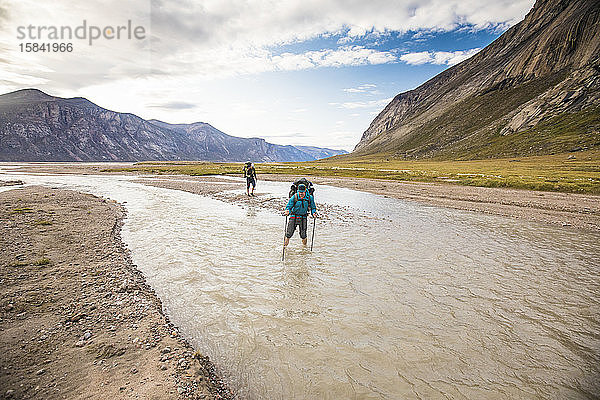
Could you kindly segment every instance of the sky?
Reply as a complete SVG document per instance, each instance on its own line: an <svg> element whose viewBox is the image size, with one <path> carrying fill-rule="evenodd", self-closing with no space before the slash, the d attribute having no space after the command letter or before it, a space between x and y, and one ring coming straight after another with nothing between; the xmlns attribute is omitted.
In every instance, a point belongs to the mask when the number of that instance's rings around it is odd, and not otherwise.
<svg viewBox="0 0 600 400"><path fill-rule="evenodd" d="M228 134L243 137L261 137L272 143L316 146L352 150L377 114L399 93L415 88L440 72L475 54L524 17L534 4L534 0L245 0L160 0L142 1L0 0L0 94L33 87L59 97L84 97L105 108L171 123L206 122ZM36 44L38 52L26 50Z"/></svg>

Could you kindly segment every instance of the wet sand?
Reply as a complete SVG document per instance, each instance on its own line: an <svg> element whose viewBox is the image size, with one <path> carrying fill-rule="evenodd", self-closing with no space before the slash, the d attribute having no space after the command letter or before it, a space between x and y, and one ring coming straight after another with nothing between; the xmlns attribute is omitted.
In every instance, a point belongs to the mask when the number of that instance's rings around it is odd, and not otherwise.
<svg viewBox="0 0 600 400"><path fill-rule="evenodd" d="M184 191L210 197L218 200L243 206L249 205L252 207L262 209L269 209L278 212L283 212L288 196L287 192L275 196L270 193L264 193L259 190L254 191L255 196L249 197L246 193L246 187L244 182L235 182L230 179L215 177L184 177L179 176L162 176L149 179L141 179L135 180L135 182L162 188ZM318 204L317 209L321 219L327 220L345 215L347 210L343 207L327 204ZM234 194L225 192L234 190L239 193Z"/></svg>
<svg viewBox="0 0 600 400"><path fill-rule="evenodd" d="M124 212L119 204L86 194L37 186L21 188L0 193L0 283L2 290L0 305L0 350L2 357L0 376L0 398L54 398L125 399L134 398L157 399L227 399L233 397L215 373L213 365L187 343L163 313L160 301L131 261L120 239L120 229Z"/></svg>
<svg viewBox="0 0 600 400"><path fill-rule="evenodd" d="M322 184L364 191L388 197L417 202L423 204L499 215L548 224L574 228L583 230L600 231L600 196L565 193L532 191L512 189L463 186L429 183L403 182L357 178L335 178L307 177L316 185ZM281 198L262 194L260 188L260 180L291 182L301 177L278 175L263 175L259 177L256 191L257 197L249 198L244 193L237 196L222 196L221 191L234 189L245 190L245 183L221 184L214 183L220 178L210 177L186 177L178 176L161 176L151 180L145 179L139 182L155 186L186 191L236 203L248 203L273 209L282 209L284 205L282 199L288 193L282 193ZM327 217L327 206L324 212L322 216Z"/></svg>
<svg viewBox="0 0 600 400"><path fill-rule="evenodd" d="M334 178L308 177L315 184L323 184L364 191L384 196L438 206L486 213L500 215L563 226L571 226L579 229L600 231L600 196L586 195L568 193L546 192L499 188L491 188L432 183L404 182L358 178ZM279 181L292 181L292 178L279 175L263 175L261 179Z"/></svg>

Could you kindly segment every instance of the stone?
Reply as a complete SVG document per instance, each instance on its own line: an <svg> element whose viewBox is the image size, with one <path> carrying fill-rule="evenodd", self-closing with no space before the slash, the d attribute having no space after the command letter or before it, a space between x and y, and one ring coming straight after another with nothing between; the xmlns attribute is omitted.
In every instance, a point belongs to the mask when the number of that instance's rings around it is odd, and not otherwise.
<svg viewBox="0 0 600 400"><path fill-rule="evenodd" d="M122 292L126 292L128 288L128 283L127 281L123 281L117 290L117 292L122 293Z"/></svg>
<svg viewBox="0 0 600 400"><path fill-rule="evenodd" d="M77 322L86 316L84 313L80 313L68 317L67 320L69 322Z"/></svg>

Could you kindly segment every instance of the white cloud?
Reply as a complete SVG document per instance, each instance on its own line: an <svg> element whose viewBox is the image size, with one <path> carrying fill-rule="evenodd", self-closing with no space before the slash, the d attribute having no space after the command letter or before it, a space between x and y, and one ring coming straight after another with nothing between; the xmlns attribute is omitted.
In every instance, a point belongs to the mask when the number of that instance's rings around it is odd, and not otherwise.
<svg viewBox="0 0 600 400"><path fill-rule="evenodd" d="M358 88L344 88L343 91L349 93L362 93L366 91Z"/></svg>
<svg viewBox="0 0 600 400"><path fill-rule="evenodd" d="M461 62L469 58L479 52L482 48L476 48L472 49L463 51L445 52L442 51L434 53L435 64L444 64L452 66Z"/></svg>
<svg viewBox="0 0 600 400"><path fill-rule="evenodd" d="M349 93L364 93L368 92L371 93L375 93L378 91L374 90L377 86L378 85L372 84L363 84L353 88L346 88L342 89L344 92Z"/></svg>
<svg viewBox="0 0 600 400"><path fill-rule="evenodd" d="M192 75L208 78L259 73L267 71L287 71L304 69L390 63L398 60L396 54L371 48L364 42L389 36L391 32L423 31L428 32L446 31L467 26L474 30L499 26L509 26L520 20L531 7L533 0L419 0L408 2L401 0L374 0L367 2L350 2L342 0L319 2L300 0L274 1L198 0L157 0L124 3L117 0L102 2L91 1L74 8L70 0L58 0L48 4L33 0L5 0L0 7L3 20L0 26L0 41L11 47L8 57L1 51L0 58L11 59L17 46L15 35L17 25L75 25L86 19L90 25L121 24L129 19L146 26L149 38L142 43L107 42L91 47L76 43L76 58L45 54L28 55L39 63L64 72L51 75L43 72L34 77L50 81L56 86L82 88L88 82L104 81L151 74L188 77ZM332 35L338 37L339 48L277 54L272 50L282 44L299 42ZM441 55L432 62L451 65L462 55ZM363 40L360 46L348 45L359 39Z"/></svg>
<svg viewBox="0 0 600 400"><path fill-rule="evenodd" d="M386 99L374 100L365 101L347 102L338 103L336 102L330 102L329 105L336 106L340 108L349 109L367 108L371 108L375 107L380 108L388 104L393 98L384 98Z"/></svg>
<svg viewBox="0 0 600 400"><path fill-rule="evenodd" d="M196 55L194 62L181 65L172 63L162 66L163 72L171 76L183 74L186 69L193 70L194 75L208 79L276 71L291 71L330 67L356 66L397 62L397 56L389 51L383 51L365 48L364 46L344 46L334 49L327 49L297 53L288 52L276 55L267 49L255 49L251 52L245 51L233 51L229 52L216 50L206 51Z"/></svg>
<svg viewBox="0 0 600 400"><path fill-rule="evenodd" d="M417 52L405 54L400 56L400 60L405 62L411 65L419 65L433 62L433 58L430 52L425 51L423 52Z"/></svg>
<svg viewBox="0 0 600 400"><path fill-rule="evenodd" d="M226 43L231 41L252 43L255 47L302 41L322 35L343 33L340 44L346 44L354 38L370 35L381 35L391 31L404 32L410 30L451 30L461 25L471 25L477 30L504 23L513 24L521 19L533 4L533 0L422 0L408 2L404 0L372 0L368 2L350 2L342 0L330 0L326 2L319 2L300 0L276 1L211 1L193 2L185 0L155 0L153 30L178 31L203 42Z"/></svg>
<svg viewBox="0 0 600 400"><path fill-rule="evenodd" d="M271 56L267 55L263 61L265 70L296 70L323 67L331 67L354 66L395 62L397 59L395 55L388 51L380 51L366 48L362 46L346 46L335 49L326 49L318 51L309 51L300 54L286 53L276 56Z"/></svg>
<svg viewBox="0 0 600 400"><path fill-rule="evenodd" d="M129 18L135 26L142 25L149 29L150 25L150 4L126 4L117 0L106 0L101 4L92 1L79 4L76 9L68 1L42 2L27 0L10 0L0 3L0 13L5 17L0 25L0 70L10 73L27 76L38 88L50 90L59 95L70 90L75 90L108 80L125 79L150 74L150 65L149 36L144 40L101 40L89 45L89 30L83 30L84 20L88 28L92 25L99 27L126 25ZM19 39L18 28L23 27L21 32L28 32L31 24L34 39L38 36L35 27L59 27L66 26L75 31L80 26L88 37L84 39L69 39L60 41L31 39L27 37ZM72 51L44 51L24 52L21 46L29 42L59 44L72 43ZM22 88L21 79L3 80L3 86L10 90Z"/></svg>
<svg viewBox="0 0 600 400"><path fill-rule="evenodd" d="M7 69L0 69L0 83L3 83L11 85L19 85L25 87L34 87L48 82L48 80L43 78L37 77L30 73L26 73L14 71L11 71Z"/></svg>
<svg viewBox="0 0 600 400"><path fill-rule="evenodd" d="M446 65L451 66L459 63L469 58L481 50L480 48L476 48L468 50L450 52L440 51L436 52L432 51L417 52L405 54L399 57L400 60L405 62L410 65L420 65L429 63L439 65Z"/></svg>

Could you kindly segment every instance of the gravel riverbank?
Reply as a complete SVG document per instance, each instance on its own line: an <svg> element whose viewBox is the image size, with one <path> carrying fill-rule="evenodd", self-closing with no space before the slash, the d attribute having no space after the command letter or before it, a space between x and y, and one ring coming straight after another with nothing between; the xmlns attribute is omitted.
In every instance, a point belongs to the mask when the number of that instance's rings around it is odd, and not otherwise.
<svg viewBox="0 0 600 400"><path fill-rule="evenodd" d="M0 283L2 290L0 305L0 351L2 355L2 368L0 372L0 398L85 398L90 399L123 398L170 399L226 399L234 397L215 373L212 363L192 348L162 312L161 302L132 263L120 239L120 227L125 213L119 204L86 194L37 186L30 186L0 193Z"/></svg>

